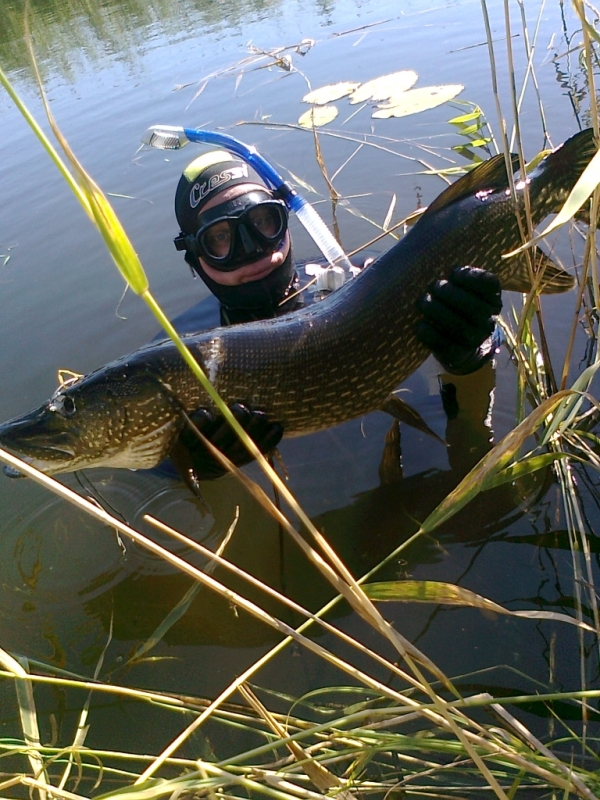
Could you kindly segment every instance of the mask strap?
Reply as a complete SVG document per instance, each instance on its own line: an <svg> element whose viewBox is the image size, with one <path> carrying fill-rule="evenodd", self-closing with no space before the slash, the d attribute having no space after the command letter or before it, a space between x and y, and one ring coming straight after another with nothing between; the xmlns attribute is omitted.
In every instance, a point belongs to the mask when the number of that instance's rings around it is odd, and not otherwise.
<svg viewBox="0 0 600 800"><path fill-rule="evenodd" d="M187 234L180 232L178 236L173 240L177 251L185 251L197 257L199 256L196 235Z"/></svg>

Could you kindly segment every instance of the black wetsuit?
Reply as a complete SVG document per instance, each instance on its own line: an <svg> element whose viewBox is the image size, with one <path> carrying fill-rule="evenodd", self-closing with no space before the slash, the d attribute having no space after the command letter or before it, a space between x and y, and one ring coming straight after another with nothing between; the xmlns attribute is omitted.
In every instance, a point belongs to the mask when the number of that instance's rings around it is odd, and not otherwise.
<svg viewBox="0 0 600 800"><path fill-rule="evenodd" d="M195 333L217 327L265 319L288 313L314 301L314 295L309 289L295 296L295 294L305 282L300 280L296 274L289 289L288 296L294 296L274 309L259 309L229 308L224 305L212 294L207 297L175 319L173 323L179 334ZM156 338L162 338L165 334L159 334Z"/></svg>

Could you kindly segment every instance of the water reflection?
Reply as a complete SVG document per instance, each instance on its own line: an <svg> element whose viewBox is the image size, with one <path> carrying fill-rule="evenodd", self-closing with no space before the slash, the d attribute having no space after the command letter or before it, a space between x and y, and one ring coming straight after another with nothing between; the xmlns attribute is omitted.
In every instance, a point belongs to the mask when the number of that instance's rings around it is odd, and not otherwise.
<svg viewBox="0 0 600 800"><path fill-rule="evenodd" d="M174 7L172 0L110 0L97 4L76 0L32 0L29 4L29 23L37 59L50 72L56 72L74 81L92 63L112 58L132 65L139 59L140 53L164 44L178 43L205 34L215 41L237 29L242 31L245 23L275 18L280 14L282 0L183 0ZM23 4L0 0L0 13L3 23L0 27L0 43L3 70L11 72L28 68L29 60L23 34L24 28ZM316 3L317 14L329 15L335 3Z"/></svg>

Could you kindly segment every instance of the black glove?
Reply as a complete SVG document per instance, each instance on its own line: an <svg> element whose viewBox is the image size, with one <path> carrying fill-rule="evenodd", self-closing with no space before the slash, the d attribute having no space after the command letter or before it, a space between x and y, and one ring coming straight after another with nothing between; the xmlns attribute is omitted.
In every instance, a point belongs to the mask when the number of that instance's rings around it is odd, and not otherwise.
<svg viewBox="0 0 600 800"><path fill-rule="evenodd" d="M213 414L204 408L189 417L205 437L237 466L242 466L252 461L252 457L222 415ZM242 427L254 441L262 453L266 453L275 448L283 436L283 426L277 422L271 422L264 412L252 410L240 403L231 405L231 411ZM227 471L222 465L208 450L192 430L186 426L179 438L178 447L187 450L196 480L210 480L224 475Z"/></svg>
<svg viewBox="0 0 600 800"><path fill-rule="evenodd" d="M499 280L492 273L476 268L466 266L454 269L448 279L437 281L426 295L419 301L419 309L424 317L417 324L417 334L420 341L432 350L435 357L448 372L458 375L472 373L492 358L502 338L496 332L496 318L502 309L501 288Z"/></svg>

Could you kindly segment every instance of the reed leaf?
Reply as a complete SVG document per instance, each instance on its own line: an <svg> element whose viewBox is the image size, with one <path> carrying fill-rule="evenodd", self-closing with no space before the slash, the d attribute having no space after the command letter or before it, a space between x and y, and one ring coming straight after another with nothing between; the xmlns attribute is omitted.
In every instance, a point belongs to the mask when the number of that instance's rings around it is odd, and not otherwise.
<svg viewBox="0 0 600 800"><path fill-rule="evenodd" d="M568 197L560 211L552 221L538 234L519 247L503 256L505 258L509 258L523 251L536 244L552 232L572 219L590 197L600 182L600 151L598 151L587 165Z"/></svg>
<svg viewBox="0 0 600 800"><path fill-rule="evenodd" d="M20 661L14 658L4 650L0 648L0 665L14 675L16 693L24 739L27 747L26 752L35 777L45 786L47 780L43 760L38 751L41 745L35 702L33 694L33 687L26 669ZM44 800L46 796L43 786L40 790L40 800Z"/></svg>
<svg viewBox="0 0 600 800"><path fill-rule="evenodd" d="M472 122L483 118L483 114L480 108L477 107L473 112L455 117L448 120L449 124L459 127L462 133L466 133ZM480 128L480 124L476 123L475 128L476 129Z"/></svg>
<svg viewBox="0 0 600 800"><path fill-rule="evenodd" d="M166 634L187 612L200 589L200 583L193 583L192 585L142 645L133 654L125 664L129 664L138 661L162 640ZM234 532L239 518L239 508L236 507L236 512L232 523L218 547L215 554L218 558L222 555ZM212 560L204 570L207 574L212 574L217 565L217 560ZM192 541L184 537L186 544Z"/></svg>
<svg viewBox="0 0 600 800"><path fill-rule="evenodd" d="M365 592L372 600L390 602L418 602L477 608L494 612L500 614L538 620L542 619L568 623L594 633L595 629L586 623L577 620L565 614L556 612L529 610L510 610L480 595L450 583L431 581L405 580L370 583L363 586Z"/></svg>
<svg viewBox="0 0 600 800"><path fill-rule="evenodd" d="M390 225L393 214L396 204L396 194L394 193L390 202L386 215L382 224L382 230L387 231Z"/></svg>
<svg viewBox="0 0 600 800"><path fill-rule="evenodd" d="M0 67L0 82L23 117L29 125L40 142L58 169L62 176L79 200L90 218L92 214L88 201L81 189L62 160L60 156L47 137L14 88L2 69Z"/></svg>
<svg viewBox="0 0 600 800"><path fill-rule="evenodd" d="M600 366L600 362L596 362L582 372L571 386L570 394L565 399L561 405L554 413L551 421L545 433L542 444L547 444L560 429L568 429L579 412L585 399L591 400L592 404L596 401L588 395L587 391L597 371Z"/></svg>
<svg viewBox="0 0 600 800"><path fill-rule="evenodd" d="M419 533L428 533L453 516L483 490L496 473L503 469L519 450L527 438L534 432L565 398L571 394L569 390L563 390L544 401L524 420L498 443L465 477L458 485L428 516L419 529Z"/></svg>
<svg viewBox="0 0 600 800"><path fill-rule="evenodd" d="M315 786L322 792L326 793L330 790L336 790L336 796L344 800L352 800L353 795L343 790L344 782L312 757L301 745L294 741L289 741L287 747ZM286 739L286 730L261 702L249 686L244 685L239 688L241 694L280 739Z"/></svg>
<svg viewBox="0 0 600 800"><path fill-rule="evenodd" d="M561 459L568 458L573 458L580 460L575 456L562 452L551 452L526 457L500 471L495 475L487 479L485 483L485 491L507 483L511 483L525 476L546 468Z"/></svg>
<svg viewBox="0 0 600 800"><path fill-rule="evenodd" d="M134 249L110 203L100 188L80 163L56 122L47 99L29 36L28 17L26 12L25 17L25 34L34 70L47 118L53 132L73 170L73 176L56 152L55 162L64 177L69 173L72 177L67 181L85 210L96 225L113 260L126 281L137 294L142 294L148 290L148 281L140 261ZM26 120L49 153L44 137L40 137L41 130L31 115L25 115ZM13 99L17 94L11 86L9 93ZM9 80L5 78L6 84L10 86Z"/></svg>

